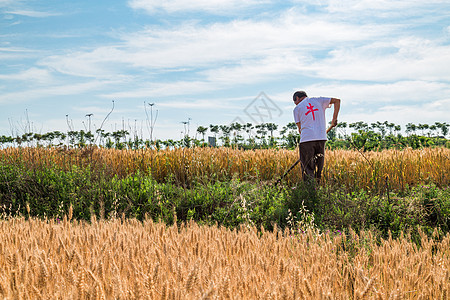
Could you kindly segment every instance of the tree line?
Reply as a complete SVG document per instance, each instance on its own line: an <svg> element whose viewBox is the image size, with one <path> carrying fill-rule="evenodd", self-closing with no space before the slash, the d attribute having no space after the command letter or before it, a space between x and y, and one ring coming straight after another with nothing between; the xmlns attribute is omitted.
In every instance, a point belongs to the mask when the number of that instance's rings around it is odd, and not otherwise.
<svg viewBox="0 0 450 300"><path fill-rule="evenodd" d="M60 146L81 148L93 145L106 148L125 149L139 149L148 148L159 149L181 147L200 147L213 146L236 147L244 149L277 148L294 149L300 140L296 124L292 122L282 127L272 123L263 123L254 125L250 123L243 124L235 122L229 125L220 125L198 126L194 135L185 134L180 140L169 139L165 140L157 139L145 139L135 131L123 129L112 132L107 132L101 129L95 131L71 130L67 132L55 131L42 134L30 132L15 136L0 136L0 147L36 146L41 147ZM447 139L449 132L450 124L443 122L436 122L432 125L408 123L403 134L401 126L387 121L368 124L362 121L351 123L341 122L332 130L328 134L327 148L332 149L350 149L355 148L365 150L375 150L410 147L416 149L421 147L438 146L450 147L450 143ZM208 140L205 139L208 134Z"/></svg>

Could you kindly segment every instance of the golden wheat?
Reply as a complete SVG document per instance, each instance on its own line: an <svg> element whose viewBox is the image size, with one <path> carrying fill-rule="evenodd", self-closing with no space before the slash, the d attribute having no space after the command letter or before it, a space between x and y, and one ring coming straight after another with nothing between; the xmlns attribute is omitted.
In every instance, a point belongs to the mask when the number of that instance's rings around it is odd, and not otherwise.
<svg viewBox="0 0 450 300"><path fill-rule="evenodd" d="M406 234L398 239L388 239L377 243L370 233L353 233L348 237L310 232L302 234L285 231L270 232L246 226L233 230L215 226L201 226L193 222L179 226L168 226L148 220L141 222L131 219L93 220L91 224L75 221L57 222L50 220L16 218L0 221L0 299L236 299L395 299L446 299L449 292L450 242L449 234L438 242L422 234L421 246L417 247ZM353 252L346 252L343 246L353 244Z"/></svg>
<svg viewBox="0 0 450 300"><path fill-rule="evenodd" d="M66 170L78 166L90 166L107 176L117 175L123 177L136 172L151 174L154 179L161 182L172 176L177 183L184 183L194 180L212 179L217 180L228 180L235 177L245 180L255 180L272 181L279 178L298 158L298 152L291 150L252 150L248 151L225 148L182 148L170 150L119 150L94 148L78 149L42 148L7 148L0 151L0 159L12 163L24 162L29 169L37 166L58 167ZM344 186L350 189L368 188L377 190L386 189L387 183L391 189L402 189L408 186L432 182L440 186L448 186L450 179L450 148L428 148L419 150L386 150L379 152L362 152L346 150L327 151L323 179L326 184ZM285 182L294 183L300 181L300 165L286 176Z"/></svg>

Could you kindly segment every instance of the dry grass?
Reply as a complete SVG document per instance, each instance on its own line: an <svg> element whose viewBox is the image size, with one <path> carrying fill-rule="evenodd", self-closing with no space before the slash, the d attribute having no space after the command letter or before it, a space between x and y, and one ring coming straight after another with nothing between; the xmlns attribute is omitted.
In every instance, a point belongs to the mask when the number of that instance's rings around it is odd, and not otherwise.
<svg viewBox="0 0 450 300"><path fill-rule="evenodd" d="M203 179L228 180L234 176L246 180L274 180L280 177L298 158L298 152L290 150L258 150L246 151L227 148L183 148L171 150L113 150L92 148L67 150L55 148L9 148L0 150L0 158L9 160L12 164L17 159L24 160L29 168L34 165L59 166L66 169L71 168L75 165L80 166L90 165L108 176L124 176L137 171L151 174L157 181L164 181L171 175L177 183L185 183L197 179ZM386 150L379 152L371 152L361 153L357 151L341 150L327 151L323 179L329 185L336 184L347 187L351 190L362 188L376 190L380 190L385 187L387 178L391 189L403 190L406 186L432 182L439 186L447 186L450 181L450 149L442 148L428 148L421 150ZM300 168L299 166L286 177L285 183L294 183L300 181Z"/></svg>
<svg viewBox="0 0 450 300"><path fill-rule="evenodd" d="M170 227L148 220L143 223L133 220L120 220L98 221L93 219L91 224L65 220L59 223L34 219L18 218L0 221L0 298L5 299L365 299L448 299L450 286L449 270L450 264L450 239L448 235L438 243L423 235L420 249L405 237L376 244L370 233L352 234L347 238L340 236L317 235L311 232L293 235L289 232L259 232L254 228L242 228L232 231L224 228L200 226L192 222L181 227Z"/></svg>

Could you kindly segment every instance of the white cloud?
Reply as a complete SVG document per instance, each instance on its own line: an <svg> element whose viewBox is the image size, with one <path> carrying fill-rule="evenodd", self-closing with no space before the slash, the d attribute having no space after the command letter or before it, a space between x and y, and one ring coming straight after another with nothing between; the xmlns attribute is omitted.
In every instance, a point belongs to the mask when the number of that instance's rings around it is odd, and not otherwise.
<svg viewBox="0 0 450 300"><path fill-rule="evenodd" d="M190 95L214 90L218 88L213 83L205 81L175 81L171 82L148 83L143 87L137 87L132 90L128 90L120 92L115 92L102 94L102 97L107 98L146 98L160 96Z"/></svg>
<svg viewBox="0 0 450 300"><path fill-rule="evenodd" d="M69 83L58 85L50 85L45 87L26 89L18 91L10 92L5 92L0 95L0 104L5 103L15 103L24 101L28 101L38 99L46 98L54 96L77 95L87 92L91 91L95 91L105 87L110 86L114 84L114 82L94 80L89 82L81 83Z"/></svg>
<svg viewBox="0 0 450 300"><path fill-rule="evenodd" d="M121 42L118 46L104 46L88 51L81 51L48 57L40 61L39 65L49 67L61 73L89 77L109 77L121 72L122 68L129 67L145 70L151 73L177 70L206 68L213 71L207 71L202 74L213 74L218 67L218 72L223 74L234 69L240 69L241 74L253 72L258 65L264 72L275 73L268 68L274 67L283 72L290 68L295 69L312 60L311 51L329 47L341 43L354 43L380 37L379 29L369 26L353 26L346 24L336 24L331 22L310 20L300 24L296 20L295 12L290 11L278 19L270 21L259 21L245 20L205 25L193 24L184 24L175 28L151 28L131 34L127 33L120 36ZM390 30L389 26L381 26L385 32ZM286 62L286 66L280 65ZM302 63L298 64L300 58Z"/></svg>
<svg viewBox="0 0 450 300"><path fill-rule="evenodd" d="M21 48L13 47L0 47L0 59L5 60L10 60L22 58L31 57L36 56L37 51L30 49ZM10 42L5 42L3 46L8 46ZM1 37L9 37L5 35L6 36L0 36Z"/></svg>
<svg viewBox="0 0 450 300"><path fill-rule="evenodd" d="M260 5L271 1L251 0L129 0L129 6L134 9L141 9L150 14L153 14L162 10L171 13L181 11L205 11L214 14L220 14L229 11L236 11L257 5Z"/></svg>
<svg viewBox="0 0 450 300"><path fill-rule="evenodd" d="M279 76L289 76L298 73L305 66L301 58L293 54L283 55L280 52L280 55L272 55L258 59L241 61L239 65L227 67L220 67L213 69L209 69L199 74L205 75L208 81L216 83L216 86L220 86L229 87L235 85L244 83L249 84L273 80L274 77Z"/></svg>
<svg viewBox="0 0 450 300"><path fill-rule="evenodd" d="M140 50L135 58L142 64L153 67L192 65L265 56L269 54L277 55L281 52L301 53L309 50L329 47L337 43L361 41L381 37L380 28L385 33L390 30L388 25L377 28L370 26L354 26L346 24L339 24L322 20L315 20L305 15L302 22L297 22L298 16L293 12L288 12L277 19L266 21L245 20L211 24L205 26L193 24L186 24L174 29L151 28L134 34L127 34L122 37L128 47Z"/></svg>
<svg viewBox="0 0 450 300"><path fill-rule="evenodd" d="M423 1L417 0L398 0L394 1L386 0L330 0L326 2L328 11L335 12L364 11L368 13L372 13L375 11L395 11L401 9L409 8L417 4L423 3Z"/></svg>
<svg viewBox="0 0 450 300"><path fill-rule="evenodd" d="M12 15L16 15L37 18L44 18L52 16L57 16L62 14L58 13L46 11L41 11L30 8L32 5L32 3L28 3L31 1L21 0L0 0L0 8L4 8L1 13L4 15L4 18L9 20L13 18Z"/></svg>
<svg viewBox="0 0 450 300"><path fill-rule="evenodd" d="M316 77L340 80L368 80L385 82L395 80L427 80L450 81L450 46L448 45L441 45L431 41L418 38L407 37L396 41L387 41L382 44L376 43L364 45L360 47L337 49L331 52L331 57L324 60L318 60L310 65L308 69L316 73Z"/></svg>
<svg viewBox="0 0 450 300"><path fill-rule="evenodd" d="M418 14L425 9L434 9L432 8L440 9L444 5L448 4L448 1L444 0L432 0L428 1L414 0L397 0L393 1L387 0L316 0L311 3L325 7L328 12L333 13L343 13L351 15L355 13L366 15L370 15L374 17L380 17L378 16L386 17L396 15L400 16L405 15L405 11L409 12L414 11ZM309 1L301 0L292 0L296 2L304 3Z"/></svg>
<svg viewBox="0 0 450 300"><path fill-rule="evenodd" d="M51 83L52 79L53 79L50 73L47 69L36 68L32 67L32 68L26 70L15 74L0 74L0 80L9 81L13 80L16 81L26 81L30 83L32 84L30 85L42 84L46 84Z"/></svg>
<svg viewBox="0 0 450 300"><path fill-rule="evenodd" d="M30 17L39 18L43 18L53 16L57 16L62 14L58 13L55 13L39 11L29 10L13 10L11 11L6 11L5 13L9 14L25 16Z"/></svg>
<svg viewBox="0 0 450 300"><path fill-rule="evenodd" d="M103 46L90 51L79 51L70 53L63 55L54 55L41 59L38 63L38 65L48 67L56 71L61 73L75 76L99 78L128 77L123 75L118 71L121 66L117 65L123 63L128 60L127 56L132 54L123 51L118 47Z"/></svg>

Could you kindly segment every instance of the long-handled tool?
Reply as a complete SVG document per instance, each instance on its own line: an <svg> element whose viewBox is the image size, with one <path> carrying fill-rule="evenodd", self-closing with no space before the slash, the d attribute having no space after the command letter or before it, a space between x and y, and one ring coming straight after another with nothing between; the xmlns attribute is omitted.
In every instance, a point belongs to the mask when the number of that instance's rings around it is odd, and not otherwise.
<svg viewBox="0 0 450 300"><path fill-rule="evenodd" d="M286 177L289 172L300 162L300 157L294 164L290 166L288 170L275 182L275 185L279 184L284 178L285 177ZM326 131L327 134L334 126L332 124Z"/></svg>

